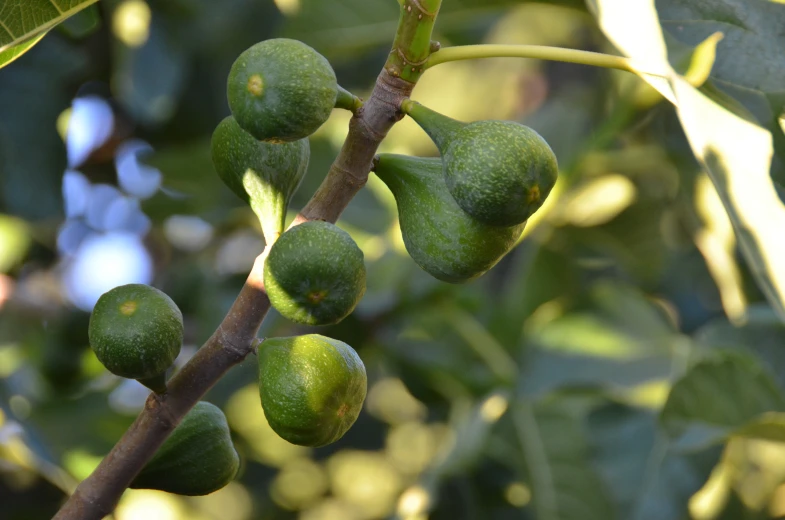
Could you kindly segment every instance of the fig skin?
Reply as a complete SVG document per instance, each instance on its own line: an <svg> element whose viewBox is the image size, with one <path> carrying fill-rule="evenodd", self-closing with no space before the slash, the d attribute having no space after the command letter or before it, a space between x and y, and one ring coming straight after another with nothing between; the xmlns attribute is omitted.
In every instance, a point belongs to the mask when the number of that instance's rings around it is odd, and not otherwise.
<svg viewBox="0 0 785 520"><path fill-rule="evenodd" d="M513 248L527 223L504 227L487 225L474 219L461 209L448 191L442 170L442 161L438 158L419 158L400 155L380 154L375 162L374 171L393 193L397 203L402 237L408 253L421 268L439 280L452 283L462 283L479 277L490 269Z"/></svg>
<svg viewBox="0 0 785 520"><path fill-rule="evenodd" d="M540 208L555 185L558 175L558 165L556 157L548 144L535 130L516 122L491 120L466 123L449 118L410 100L403 104L404 111L416 121L434 141L441 153L445 180L449 191L460 207L479 222L495 226L510 226L523 223Z"/></svg>
<svg viewBox="0 0 785 520"><path fill-rule="evenodd" d="M270 243L274 242L284 229L286 212L292 197L302 182L308 167L310 155L310 146L307 138L288 143L274 144L258 140L243 130L232 116L227 116L216 128L211 139L211 148L213 164L219 176L230 189L250 206L260 220L265 239Z"/></svg>
<svg viewBox="0 0 785 520"><path fill-rule="evenodd" d="M129 486L135 489L155 489L188 496L197 496L209 494L226 486L237 474L239 467L239 457L232 442L227 420L220 408L208 402L198 402L188 413Z"/></svg>
<svg viewBox="0 0 785 520"><path fill-rule="evenodd" d="M230 108L239 125L257 139L272 142L290 142L305 138L314 133L329 117L336 103L339 89L334 71L327 59L309 46L299 41L285 38L264 40L252 46L238 56L229 73L227 84L227 95Z"/></svg>
<svg viewBox="0 0 785 520"><path fill-rule="evenodd" d="M309 221L288 230L272 245L264 266L264 284L272 305L281 315L294 322L309 325L328 325L338 323L352 312L365 293L366 271L363 254L349 234L330 223L321 221Z"/></svg>
<svg viewBox="0 0 785 520"><path fill-rule="evenodd" d="M101 296L92 311L88 331L90 344L98 359L113 374L130 379L151 380L163 375L179 354L183 338L183 321L182 314L174 302L162 291L144 284L129 284L114 288Z"/></svg>
<svg viewBox="0 0 785 520"><path fill-rule="evenodd" d="M282 438L293 444L314 447L321 447L339 440L355 422L362 408L367 390L367 377L363 362L354 350L344 342L316 334L295 337L272 338L263 342L259 350L259 374L261 403L268 422L273 430Z"/></svg>

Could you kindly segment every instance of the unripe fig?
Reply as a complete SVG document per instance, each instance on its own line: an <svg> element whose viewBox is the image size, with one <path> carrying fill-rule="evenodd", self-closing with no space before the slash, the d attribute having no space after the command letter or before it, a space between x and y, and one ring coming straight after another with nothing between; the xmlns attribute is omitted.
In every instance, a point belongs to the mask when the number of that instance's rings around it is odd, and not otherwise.
<svg viewBox="0 0 785 520"><path fill-rule="evenodd" d="M227 186L249 204L260 220L267 243L273 243L284 229L286 210L293 195L301 183L307 170L310 154L309 142L306 138L288 143L276 144L260 141L243 130L232 116L227 116L216 128L212 137L212 159L217 172Z"/></svg>
<svg viewBox="0 0 785 520"><path fill-rule="evenodd" d="M495 226L512 226L526 221L543 203L555 184L558 174L558 166L556 158L546 141L534 130L517 122L492 120L465 123L454 120L409 100L404 102L402 109L418 123L431 137L441 152L445 178L449 191L460 207L478 221Z"/></svg>
<svg viewBox="0 0 785 520"><path fill-rule="evenodd" d="M183 321L181 312L176 305L166 294L155 288L141 284L129 284L112 289L101 296L93 309L88 330L90 344L98 359L109 371L119 376L136 379L159 392L165 390L164 373L173 363L180 351L183 337Z"/></svg>
<svg viewBox="0 0 785 520"><path fill-rule="evenodd" d="M391 190L397 202L401 231L405 246L413 260L424 270L436 278L450 283L461 283L480 276L494 266L514 245L525 227L525 223L505 227L487 225L476 220L461 209L448 191L442 171L442 161L438 158L418 158L400 155L379 154L373 170Z"/></svg>
<svg viewBox="0 0 785 520"><path fill-rule="evenodd" d="M286 142L302 139L312 134L329 118L339 93L335 74L329 62L314 49L297 40L280 38L263 41L254 45L239 55L232 67L228 78L227 91L229 106L239 125L257 139L274 142Z"/></svg>
<svg viewBox="0 0 785 520"><path fill-rule="evenodd" d="M327 445L340 439L355 422L361 410L367 392L367 379L364 364L355 351L348 345L340 341L320 335L311 334L297 337L272 338L264 341L259 348L260 397L265 416L272 429L282 438L293 444L316 447Z"/></svg>
<svg viewBox="0 0 785 520"><path fill-rule="evenodd" d="M264 266L264 284L272 305L283 316L295 322L310 325L327 325L339 322L352 312L361 299L365 291L366 272L363 253L349 234L330 223L321 221L309 221L288 230L272 246Z"/></svg>
<svg viewBox="0 0 785 520"><path fill-rule="evenodd" d="M228 425L224 414L218 407L207 402L198 402L188 413L151 459L131 483L130 487L136 489L154 489L189 496L205 495L223 488L235 477L239 468L239 457L232 442Z"/></svg>

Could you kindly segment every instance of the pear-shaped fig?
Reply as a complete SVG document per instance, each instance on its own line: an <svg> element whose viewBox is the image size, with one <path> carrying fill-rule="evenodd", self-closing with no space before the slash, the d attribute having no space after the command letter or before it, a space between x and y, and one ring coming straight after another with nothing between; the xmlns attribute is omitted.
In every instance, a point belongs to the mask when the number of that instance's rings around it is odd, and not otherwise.
<svg viewBox="0 0 785 520"><path fill-rule="evenodd" d="M136 379L158 392L165 391L164 374L179 354L183 338L183 321L181 312L171 298L159 290L143 284L130 284L114 288L101 296L93 309L88 330L90 344L98 359L109 371L119 376Z"/></svg>
<svg viewBox="0 0 785 520"><path fill-rule="evenodd" d="M224 487L235 477L239 468L239 457L232 442L228 425L224 414L218 407L207 402L198 402L188 413L151 459L131 483L130 487L136 489L154 489L189 496L206 495Z"/></svg>
<svg viewBox="0 0 785 520"><path fill-rule="evenodd" d="M272 305L283 316L295 322L310 325L327 325L339 322L351 313L359 302L365 291L366 272L363 253L349 234L330 223L321 221L309 221L288 230L272 245L264 266L264 284Z"/></svg>
<svg viewBox="0 0 785 520"><path fill-rule="evenodd" d="M241 53L233 65L229 74L227 88L229 106L239 125L257 139L274 142L286 142L302 139L312 134L329 118L339 93L335 74L329 62L314 49L297 40L278 38L260 42Z"/></svg>
<svg viewBox="0 0 785 520"><path fill-rule="evenodd" d="M260 346L258 358L259 366L261 403L266 417L272 429L285 440L294 444L316 447L327 445L340 439L355 422L360 412L366 395L367 379L364 365L357 353L346 343L320 335L311 334L302 336L266 339Z"/></svg>
<svg viewBox="0 0 785 520"><path fill-rule="evenodd" d="M542 205L555 184L558 174L557 159L546 141L534 130L517 122L492 120L465 123L454 120L407 99L401 108L418 123L434 141L442 155L443 169L448 189L460 207L478 221L495 226L510 226L524 222Z"/></svg>
<svg viewBox="0 0 785 520"><path fill-rule="evenodd" d="M401 232L407 250L414 261L424 270L436 278L450 283L461 283L478 277L494 266L515 244L525 227L525 223L509 226L492 226L479 222L462 210L448 191L442 171L442 161L438 158L418 158L400 155L380 154L375 162L374 171L391 190L397 202Z"/></svg>
<svg viewBox="0 0 785 520"><path fill-rule="evenodd" d="M267 243L273 243L284 229L286 210L293 195L301 183L307 170L310 154L309 140L303 139L287 143L276 144L260 141L243 130L232 116L228 116L218 125L213 134L211 146L213 163L220 177L228 187L249 204L260 220Z"/></svg>

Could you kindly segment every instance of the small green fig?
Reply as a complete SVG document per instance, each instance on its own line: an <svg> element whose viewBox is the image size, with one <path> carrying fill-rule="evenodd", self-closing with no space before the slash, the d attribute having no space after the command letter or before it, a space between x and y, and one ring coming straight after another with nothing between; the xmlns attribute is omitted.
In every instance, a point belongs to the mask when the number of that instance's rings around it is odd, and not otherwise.
<svg viewBox="0 0 785 520"><path fill-rule="evenodd" d="M484 224L474 219L461 209L448 191L442 171L442 161L438 158L418 158L399 155L380 154L375 162L374 172L391 190L397 202L401 231L405 246L413 260L424 270L436 278L450 283L461 283L478 277L494 266L515 244L525 227L525 223L504 227Z"/></svg>
<svg viewBox="0 0 785 520"><path fill-rule="evenodd" d="M188 413L151 459L131 483L130 487L136 489L154 489L182 495L195 496L209 494L226 486L237 474L239 467L239 457L232 442L228 425L224 414L218 407L207 402L198 402Z"/></svg>
<svg viewBox="0 0 785 520"><path fill-rule="evenodd" d="M264 284L272 305L283 316L295 322L310 325L327 325L339 322L352 312L365 292L366 272L363 253L349 234L330 223L321 221L309 221L288 230L272 245L264 266Z"/></svg>
<svg viewBox="0 0 785 520"><path fill-rule="evenodd" d="M337 340L316 334L295 337L273 338L264 341L259 348L260 397L265 416L272 429L281 437L291 443L305 446L318 447L333 443L342 437L355 422L361 410L367 392L367 379L364 364L355 351L347 344Z"/></svg>
<svg viewBox="0 0 785 520"><path fill-rule="evenodd" d="M137 379L159 393L165 390L164 373L173 363L180 351L183 338L183 321L181 312L171 298L159 290L143 284L130 284L114 288L101 296L93 309L88 329L89 341L98 359L109 371L119 376Z"/></svg>
<svg viewBox="0 0 785 520"><path fill-rule="evenodd" d="M248 203L259 218L265 238L270 243L274 242L284 229L286 212L291 198L301 184L307 170L310 154L309 142L306 138L288 143L276 144L260 141L243 130L232 116L227 116L216 128L213 134L211 145L213 163L220 177L233 192Z"/></svg>
<svg viewBox="0 0 785 520"><path fill-rule="evenodd" d="M227 88L229 106L239 125L257 139L274 142L285 142L303 139L317 130L329 117L338 97L338 86L335 74L329 62L314 49L297 40L279 38L259 42L240 54L234 63L229 74Z"/></svg>
<svg viewBox="0 0 785 520"><path fill-rule="evenodd" d="M434 141L442 155L443 169L448 189L460 207L478 221L495 226L512 226L526 221L543 203L555 184L558 176L557 159L546 141L534 130L517 122L492 120L465 123L454 120L407 99L401 108L418 123Z"/></svg>

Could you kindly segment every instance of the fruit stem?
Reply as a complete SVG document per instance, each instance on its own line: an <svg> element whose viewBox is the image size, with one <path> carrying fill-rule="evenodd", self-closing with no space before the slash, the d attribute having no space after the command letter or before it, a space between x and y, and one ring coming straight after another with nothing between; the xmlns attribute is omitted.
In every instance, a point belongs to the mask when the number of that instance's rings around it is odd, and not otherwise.
<svg viewBox="0 0 785 520"><path fill-rule="evenodd" d="M418 123L426 132L431 138L439 149L443 151L447 143L455 132L464 126L466 123L450 118L440 113L426 107L410 99L405 99L401 105L401 111L408 115Z"/></svg>
<svg viewBox="0 0 785 520"><path fill-rule="evenodd" d="M668 72L656 72L647 70L630 59L625 57L580 50L536 45L510 45L482 44L442 48L429 56L423 68L428 69L438 64L455 61L474 59L505 57L530 58L566 62L622 70L639 74L645 74L666 77Z"/></svg>
<svg viewBox="0 0 785 520"><path fill-rule="evenodd" d="M338 88L338 94L334 108L338 108L347 110L354 114L362 107L363 103L361 99L339 85Z"/></svg>
<svg viewBox="0 0 785 520"><path fill-rule="evenodd" d="M436 17L441 6L442 0L398 0L401 6L399 23L398 28L391 52L386 63L385 68L389 74L413 83L417 81L425 69L425 65L431 53L431 38Z"/></svg>
<svg viewBox="0 0 785 520"><path fill-rule="evenodd" d="M137 381L154 392L158 394L165 394L167 391L166 376L165 372L161 372L163 373L147 378L137 379Z"/></svg>

